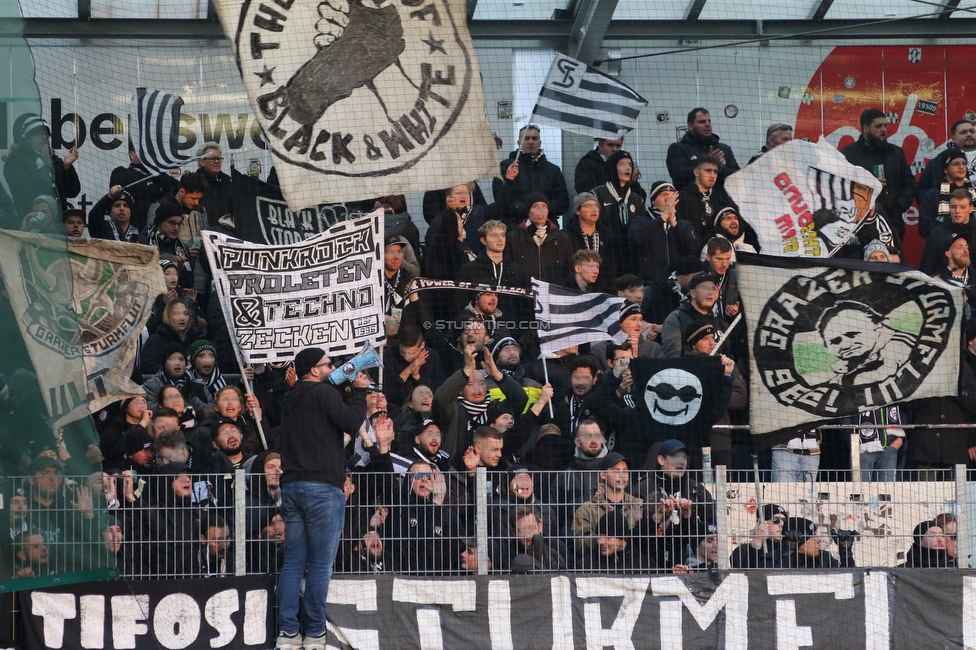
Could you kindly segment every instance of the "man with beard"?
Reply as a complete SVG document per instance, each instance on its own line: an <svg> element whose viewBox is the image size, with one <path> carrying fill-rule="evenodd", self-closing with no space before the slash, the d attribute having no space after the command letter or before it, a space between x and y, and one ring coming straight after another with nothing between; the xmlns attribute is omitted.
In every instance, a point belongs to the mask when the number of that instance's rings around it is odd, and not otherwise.
<svg viewBox="0 0 976 650"><path fill-rule="evenodd" d="M757 236L751 226L739 217L737 210L733 207L723 208L715 215L713 237L728 240L732 246L732 262L735 262L735 251L740 251L748 253L758 253L760 248Z"/></svg>
<svg viewBox="0 0 976 650"><path fill-rule="evenodd" d="M951 221L951 206L952 196L959 190L970 197L970 209L976 197L976 192L968 176L967 158L965 153L955 150L945 156L944 176L939 184L919 196L919 234L923 237L932 238L934 230L939 226L949 226Z"/></svg>
<svg viewBox="0 0 976 650"><path fill-rule="evenodd" d="M942 180L946 156L955 151L962 151L967 157L967 167L973 167L976 163L976 127L969 119L961 119L952 124L951 131L951 138L946 149L930 160L918 182L918 191L920 195L939 185Z"/></svg>
<svg viewBox="0 0 976 650"><path fill-rule="evenodd" d="M609 180L603 185L596 187L593 191L601 207L599 221L608 226L610 235L606 256L613 261L612 267L607 270L610 277L639 271L638 255L628 237L628 232L631 222L646 215L646 209L643 197L632 188L635 182L634 163L630 154L625 151L619 151L609 157L605 165Z"/></svg>
<svg viewBox="0 0 976 650"><path fill-rule="evenodd" d="M970 271L971 262L969 248L969 237L963 232L954 232L943 240L943 248L946 261L944 266L936 277L941 279L954 286L963 287L966 301L966 312L965 316L968 320L969 313L972 307L969 303L970 294L976 282Z"/></svg>
<svg viewBox="0 0 976 650"><path fill-rule="evenodd" d="M493 194L498 202L499 198L508 195L510 207L506 222L513 227L527 218L531 204L528 197L535 193L543 193L551 202L551 212L555 215L561 215L570 207L569 195L565 179L560 168L548 160L543 152L539 127L535 125L529 125L520 131L519 150L512 152L508 159L500 163L500 178L496 177L493 183Z"/></svg>
<svg viewBox="0 0 976 650"><path fill-rule="evenodd" d="M723 208L732 206L733 202L725 190L718 183L721 166L719 161L714 156L705 156L697 159L693 172L694 181L681 190L677 201L676 214L678 219L690 222L694 228L699 241L706 241L709 230L713 227L715 215Z"/></svg>
<svg viewBox="0 0 976 650"><path fill-rule="evenodd" d="M600 488L601 480L599 474L594 471L584 471L602 469L604 458L610 453L606 446L606 440L600 423L596 419L588 418L580 421L573 438L575 450L571 464L567 470L556 475L555 479L550 481L549 494L549 503L556 513L559 534L568 534L577 508L592 498Z"/></svg>
<svg viewBox="0 0 976 650"><path fill-rule="evenodd" d="M962 234L971 242L976 234L976 220L973 216L973 197L967 189L959 188L952 191L948 199L949 210L947 222L938 224L931 230L925 244L919 268L924 273L935 276L946 269L946 257L944 253L944 241L954 233Z"/></svg>
<svg viewBox="0 0 976 650"><path fill-rule="evenodd" d="M464 347L464 364L462 368L447 378L435 392L433 410L434 420L443 425L443 449L453 458L462 457L472 444L472 434L475 429L486 424L489 399L485 377L490 376L500 388L514 411L521 413L528 401L525 392L514 379L498 370L490 353L483 355L482 370L476 369L476 356L478 351L473 343Z"/></svg>
<svg viewBox="0 0 976 650"><path fill-rule="evenodd" d="M713 315L713 308L719 296L719 277L712 273L702 272L693 276L688 284L688 300L684 301L673 311L665 319L660 340L665 357L681 357L684 343L682 330L692 322L702 320L712 324L717 338L719 334L724 332L727 326L724 320Z"/></svg>
<svg viewBox="0 0 976 650"><path fill-rule="evenodd" d="M850 163L858 166L872 173L884 187L876 201L884 211L889 223L895 227L900 237L904 237L905 227L903 216L913 202L916 192L916 183L902 148L887 142L887 116L881 111L875 108L868 108L863 111L860 117L861 135L857 141L840 150Z"/></svg>
<svg viewBox="0 0 976 650"><path fill-rule="evenodd" d="M731 148L726 144L720 142L720 138L713 133L709 110L702 107L696 107L690 111L687 117L687 130L679 142L673 143L668 148L666 164L675 187L681 189L693 182L693 170L703 158L710 158L717 166L717 180L720 187L724 184L725 177L740 169Z"/></svg>
<svg viewBox="0 0 976 650"><path fill-rule="evenodd" d="M242 447L243 434L238 424L232 420L223 420L218 422L216 427L212 430L213 440L213 447L227 457L235 469L243 467L245 461L254 456L245 452Z"/></svg>
<svg viewBox="0 0 976 650"><path fill-rule="evenodd" d="M628 234L639 256L639 272L645 280L650 282L666 280L666 275L680 258L687 255L698 255L701 245L696 231L691 221L677 219L677 207L680 201L679 194L671 183L664 181L656 181L651 188L649 215L631 222Z"/></svg>

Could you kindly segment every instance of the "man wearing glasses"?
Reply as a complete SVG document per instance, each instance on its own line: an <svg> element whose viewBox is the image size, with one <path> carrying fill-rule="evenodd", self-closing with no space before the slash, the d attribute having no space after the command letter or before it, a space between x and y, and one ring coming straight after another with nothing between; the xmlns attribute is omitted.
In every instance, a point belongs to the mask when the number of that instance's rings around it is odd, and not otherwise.
<svg viewBox="0 0 976 650"><path fill-rule="evenodd" d="M210 141L203 144L197 152L199 158L199 171L203 172L209 186L200 203L214 222L210 227L215 227L218 219L232 213L231 177L222 171L222 164L224 160L221 147L217 142Z"/></svg>
<svg viewBox="0 0 976 650"><path fill-rule="evenodd" d="M339 390L327 381L334 365L321 348L306 348L295 356L295 367L298 383L283 397L280 448L282 473L281 482L281 513L285 522L285 554L278 584L278 650L324 650L326 638L326 598L344 522L345 502L343 488L346 476L344 464L344 433L355 436L366 417L366 388L369 384L369 377L361 373L355 381L350 403L346 405ZM300 588L307 571L304 599L304 641L301 636L298 614Z"/></svg>
<svg viewBox="0 0 976 650"><path fill-rule="evenodd" d="M767 504L756 511L757 525L753 530L751 539L734 550L730 558L730 568L777 568L782 566L782 532L788 516L786 509L781 506L773 504Z"/></svg>

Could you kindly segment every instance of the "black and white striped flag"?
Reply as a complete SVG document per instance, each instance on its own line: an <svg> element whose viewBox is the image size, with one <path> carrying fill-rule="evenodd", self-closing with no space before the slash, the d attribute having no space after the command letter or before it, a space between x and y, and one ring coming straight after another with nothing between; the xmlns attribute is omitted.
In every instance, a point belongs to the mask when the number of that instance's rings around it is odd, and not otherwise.
<svg viewBox="0 0 976 650"><path fill-rule="evenodd" d="M624 302L623 298L601 293L584 292L532 279L532 286L535 296L535 314L540 326L538 330L541 352L546 354L581 344L606 340L613 340L621 344L626 338L619 325L619 311Z"/></svg>
<svg viewBox="0 0 976 650"><path fill-rule="evenodd" d="M132 141L141 160L148 169L157 173L163 173L180 167L191 161L192 157L181 153L179 146L180 117L184 103L180 96L157 90L140 87L136 89L130 104L131 128Z"/></svg>
<svg viewBox="0 0 976 650"><path fill-rule="evenodd" d="M616 139L624 136L634 128L640 111L648 102L625 84L579 61L563 55L556 55L532 113L530 121L597 138Z"/></svg>

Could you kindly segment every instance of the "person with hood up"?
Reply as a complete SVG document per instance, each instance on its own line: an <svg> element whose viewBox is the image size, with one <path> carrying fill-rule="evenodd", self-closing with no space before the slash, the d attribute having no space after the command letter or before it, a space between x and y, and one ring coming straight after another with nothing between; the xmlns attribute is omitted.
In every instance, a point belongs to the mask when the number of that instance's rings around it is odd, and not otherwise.
<svg viewBox="0 0 976 650"><path fill-rule="evenodd" d="M605 163L608 182L594 189L594 193L600 205L600 215L599 220L608 226L611 238L608 244L606 257L613 262L612 267L604 270L612 278L625 274L635 274L640 272L639 257L627 234L632 221L645 217L647 213L644 198L633 190L634 179L634 161L628 152L621 150L610 156Z"/></svg>
<svg viewBox="0 0 976 650"><path fill-rule="evenodd" d="M946 550L945 531L932 520L920 522L913 530L913 543L906 557L905 563L899 566L917 568L943 568L953 566L952 561Z"/></svg>
<svg viewBox="0 0 976 650"><path fill-rule="evenodd" d="M550 219L551 209L547 196L539 192L534 192L525 199L529 217L517 228L508 232L505 250L505 259L520 264L532 278L547 282L559 282L571 272L573 249L571 241L566 233L559 230L556 222Z"/></svg>

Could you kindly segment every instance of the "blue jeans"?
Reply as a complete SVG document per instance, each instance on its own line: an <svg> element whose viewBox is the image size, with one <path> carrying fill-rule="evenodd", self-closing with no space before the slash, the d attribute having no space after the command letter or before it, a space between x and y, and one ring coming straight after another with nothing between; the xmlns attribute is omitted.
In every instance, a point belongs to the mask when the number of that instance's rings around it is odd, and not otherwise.
<svg viewBox="0 0 976 650"><path fill-rule="evenodd" d="M796 454L785 449L779 448L772 448L772 481L777 482L795 482L816 481L820 460L820 454L808 455Z"/></svg>
<svg viewBox="0 0 976 650"><path fill-rule="evenodd" d="M879 452L860 452L861 481L882 481L889 482L895 480L895 470L897 466L898 454L898 450L890 446Z"/></svg>
<svg viewBox="0 0 976 650"><path fill-rule="evenodd" d="M345 504L343 490L330 484L313 481L287 482L282 485L280 511L285 523L284 559L277 586L278 616L278 631L290 634L300 632L298 616L299 600L302 578L306 577L303 611L305 636L322 636L326 630L326 598L344 522Z"/></svg>

